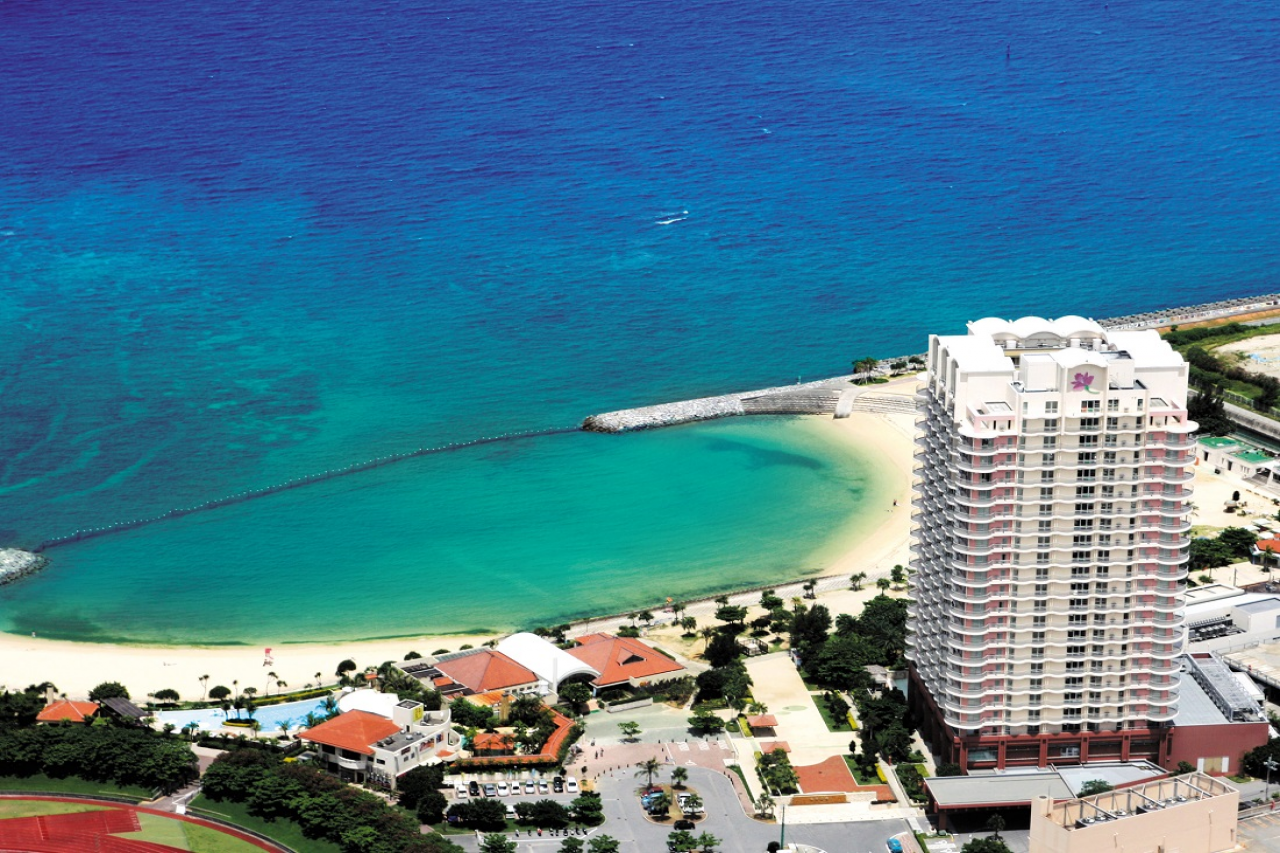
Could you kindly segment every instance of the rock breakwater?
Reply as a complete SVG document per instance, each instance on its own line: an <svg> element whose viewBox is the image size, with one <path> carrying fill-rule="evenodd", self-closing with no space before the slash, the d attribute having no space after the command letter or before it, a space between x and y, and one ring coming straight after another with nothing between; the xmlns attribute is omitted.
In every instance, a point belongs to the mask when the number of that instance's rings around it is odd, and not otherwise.
<svg viewBox="0 0 1280 853"><path fill-rule="evenodd" d="M13 582L37 572L47 564L47 558L35 553L19 549L0 549L0 585Z"/></svg>
<svg viewBox="0 0 1280 853"><path fill-rule="evenodd" d="M584 431L615 433L656 428L747 414L834 414L842 390L849 387L850 377L844 376L807 383L666 403L593 415L586 418L581 426Z"/></svg>

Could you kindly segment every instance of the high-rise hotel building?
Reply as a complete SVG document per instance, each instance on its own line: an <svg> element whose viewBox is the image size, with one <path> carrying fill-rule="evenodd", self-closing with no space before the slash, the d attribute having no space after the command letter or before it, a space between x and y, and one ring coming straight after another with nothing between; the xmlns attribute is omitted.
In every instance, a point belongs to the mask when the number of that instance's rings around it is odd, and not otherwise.
<svg viewBox="0 0 1280 853"><path fill-rule="evenodd" d="M926 385L919 393L909 650L912 701L937 754L968 769L1167 757L1168 730L1177 710L1190 522L1195 424L1187 419L1187 364L1155 331L1110 331L1074 315L1052 321L1030 316L1013 322L990 318L972 322L967 335L930 337Z"/></svg>

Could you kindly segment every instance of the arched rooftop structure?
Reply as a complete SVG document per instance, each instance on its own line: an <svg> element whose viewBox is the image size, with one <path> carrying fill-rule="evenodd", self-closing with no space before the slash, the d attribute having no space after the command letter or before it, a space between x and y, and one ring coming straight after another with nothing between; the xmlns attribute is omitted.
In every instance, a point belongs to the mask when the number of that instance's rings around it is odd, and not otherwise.
<svg viewBox="0 0 1280 853"><path fill-rule="evenodd" d="M499 642L496 649L530 670L549 685L552 690L558 692L560 685L565 681L576 676L586 680L594 679L600 675L599 671L540 637L528 632L521 632L508 637Z"/></svg>

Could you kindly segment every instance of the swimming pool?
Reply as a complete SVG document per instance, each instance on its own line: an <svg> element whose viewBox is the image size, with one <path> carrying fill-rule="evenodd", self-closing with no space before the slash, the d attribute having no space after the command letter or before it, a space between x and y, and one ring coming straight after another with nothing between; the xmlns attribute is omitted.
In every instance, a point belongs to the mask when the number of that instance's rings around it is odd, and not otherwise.
<svg viewBox="0 0 1280 853"><path fill-rule="evenodd" d="M253 717L260 723L260 729L262 733L279 732L281 723L288 721L290 732L303 727L303 721L308 713L322 714L324 702L314 700L303 700L297 702L285 703L257 708ZM203 731L216 731L222 728L226 716L219 707L199 710L175 711L161 711L154 714L160 724L171 723L180 730L191 722L196 722ZM235 720L236 712L233 708L228 714ZM242 710L241 717L247 717Z"/></svg>

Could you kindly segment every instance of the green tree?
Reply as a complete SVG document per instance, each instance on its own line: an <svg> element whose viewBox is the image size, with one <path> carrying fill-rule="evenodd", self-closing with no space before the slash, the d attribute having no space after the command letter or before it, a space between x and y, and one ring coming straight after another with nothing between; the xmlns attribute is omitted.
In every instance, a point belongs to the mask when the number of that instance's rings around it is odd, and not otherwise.
<svg viewBox="0 0 1280 853"><path fill-rule="evenodd" d="M861 571L853 574L850 579L851 588L856 591L862 589L867 577L867 572Z"/></svg>
<svg viewBox="0 0 1280 853"><path fill-rule="evenodd" d="M1112 785L1103 780L1096 779L1087 781L1083 783L1077 792L1077 797L1085 797L1108 792L1114 789Z"/></svg>
<svg viewBox="0 0 1280 853"><path fill-rule="evenodd" d="M870 378L871 372L875 370L879 362L876 358L868 356L853 361L852 365L855 376L863 382Z"/></svg>
<svg viewBox="0 0 1280 853"><path fill-rule="evenodd" d="M344 659L336 666L335 675L344 680L349 673L355 671L357 667L356 663L351 659Z"/></svg>
<svg viewBox="0 0 1280 853"><path fill-rule="evenodd" d="M202 697L201 701L204 702L207 695L207 685L210 677L207 673L198 678L202 685Z"/></svg>
<svg viewBox="0 0 1280 853"><path fill-rule="evenodd" d="M757 814L763 817L772 817L775 810L776 804L772 796L767 793L763 793L757 798L755 803Z"/></svg>
<svg viewBox="0 0 1280 853"><path fill-rule="evenodd" d="M959 764L950 762L937 765L935 777L954 777L963 775L963 770Z"/></svg>
<svg viewBox="0 0 1280 853"><path fill-rule="evenodd" d="M1170 775L1184 775L1196 771L1196 767L1187 761L1179 761L1176 768L1175 772Z"/></svg>
<svg viewBox="0 0 1280 853"><path fill-rule="evenodd" d="M680 789L684 788L689 775L686 767L676 765L672 770L672 781L673 787Z"/></svg>
<svg viewBox="0 0 1280 853"><path fill-rule="evenodd" d="M1188 405L1188 418L1198 424L1197 434L1221 436L1230 434L1236 427L1226 412L1221 386L1211 385L1200 385L1193 394L1189 394Z"/></svg>
<svg viewBox="0 0 1280 853"><path fill-rule="evenodd" d="M635 775L646 777L646 787L652 788L653 778L659 771L662 765L656 757L651 757L636 765L638 769Z"/></svg>
<svg viewBox="0 0 1280 853"><path fill-rule="evenodd" d="M904 566L895 564L891 570L891 582L894 584L900 584L904 583L906 578Z"/></svg>
<svg viewBox="0 0 1280 853"><path fill-rule="evenodd" d="M217 685L208 690L208 697L215 701L220 702L228 698L231 694L231 689L223 685Z"/></svg>
<svg viewBox="0 0 1280 853"><path fill-rule="evenodd" d="M268 822L287 817L291 814L290 801L305 792L296 781L275 774L267 773L251 788L247 804L249 813L262 818Z"/></svg>
<svg viewBox="0 0 1280 853"><path fill-rule="evenodd" d="M760 600L760 606L768 612L785 605L783 599L779 597L774 589L767 589L762 592Z"/></svg>
<svg viewBox="0 0 1280 853"><path fill-rule="evenodd" d="M417 804L416 813L417 819L424 824L436 825L443 821L448 802L445 796L438 790L431 790L422 795Z"/></svg>
<svg viewBox="0 0 1280 853"><path fill-rule="evenodd" d="M569 837L564 840L558 849L558 853L582 853L586 845L581 838L575 837Z"/></svg>
<svg viewBox="0 0 1280 853"><path fill-rule="evenodd" d="M713 734L724 730L725 724L723 720L712 712L707 710L702 710L695 713L695 715L688 718L689 729L694 735L705 734Z"/></svg>
<svg viewBox="0 0 1280 853"><path fill-rule="evenodd" d="M876 584L877 588L883 591L887 591L892 585L890 580L882 577L876 580Z"/></svg>
<svg viewBox="0 0 1280 853"><path fill-rule="evenodd" d="M103 682L92 689L89 694L89 700L92 702L100 702L109 698L119 698L130 699L129 691L120 682Z"/></svg>
<svg viewBox="0 0 1280 853"><path fill-rule="evenodd" d="M993 838L999 841L999 834L1006 826L1006 822L1003 816L998 813L994 813L987 819L986 826L987 830L993 832Z"/></svg>
<svg viewBox="0 0 1280 853"><path fill-rule="evenodd" d="M559 692L559 698L565 702L577 713L581 713L592 697L592 690L588 685L581 682L576 682L565 685Z"/></svg>
<svg viewBox="0 0 1280 853"><path fill-rule="evenodd" d="M180 699L180 695L176 690L167 688L156 691L152 696L162 704L176 704Z"/></svg>
<svg viewBox="0 0 1280 853"><path fill-rule="evenodd" d="M480 853L516 853L517 849L517 843L508 839L507 836L500 834L490 834L485 836L479 848Z"/></svg>
<svg viewBox="0 0 1280 853"><path fill-rule="evenodd" d="M696 617L690 616L686 616L681 619L680 624L685 636L693 636L697 628L697 621Z"/></svg>
<svg viewBox="0 0 1280 853"><path fill-rule="evenodd" d="M397 801L399 805L410 811L416 810L419 802L427 793L438 789L444 784L444 772L441 765L424 765L413 768L397 779Z"/></svg>
<svg viewBox="0 0 1280 853"><path fill-rule="evenodd" d="M970 839L961 849L961 853L1012 853L1007 845L1000 839L985 837Z"/></svg>
<svg viewBox="0 0 1280 853"><path fill-rule="evenodd" d="M1237 527L1232 527L1224 530L1219 534L1218 541L1227 547L1236 560L1246 560L1250 558L1252 550L1257 541L1257 535L1252 531Z"/></svg>
<svg viewBox="0 0 1280 853"><path fill-rule="evenodd" d="M592 838L588 841L587 847L588 853L618 853L620 846L618 841L612 837L607 835L600 835Z"/></svg>
<svg viewBox="0 0 1280 853"><path fill-rule="evenodd" d="M721 842L719 838L705 831L703 831L697 838L698 849L705 853L715 853Z"/></svg>
<svg viewBox="0 0 1280 853"><path fill-rule="evenodd" d="M570 811L578 822L591 826L599 825L604 820L602 803L598 794L585 793L570 802Z"/></svg>
<svg viewBox="0 0 1280 853"><path fill-rule="evenodd" d="M633 721L625 721L617 723L617 725L624 738L628 740L636 740L642 730L640 725Z"/></svg>
<svg viewBox="0 0 1280 853"><path fill-rule="evenodd" d="M734 636L726 633L717 633L707 646L704 652L704 657L711 666L717 668L726 666L739 658L742 654L742 650Z"/></svg>
<svg viewBox="0 0 1280 853"><path fill-rule="evenodd" d="M748 610L745 606L738 606L726 605L720 607L715 611L714 616L717 620L727 623L735 623L740 624L744 623Z"/></svg>
<svg viewBox="0 0 1280 853"><path fill-rule="evenodd" d="M668 839L668 849L680 853L688 853L697 849L698 841L692 834L684 830L679 830L669 834Z"/></svg>

